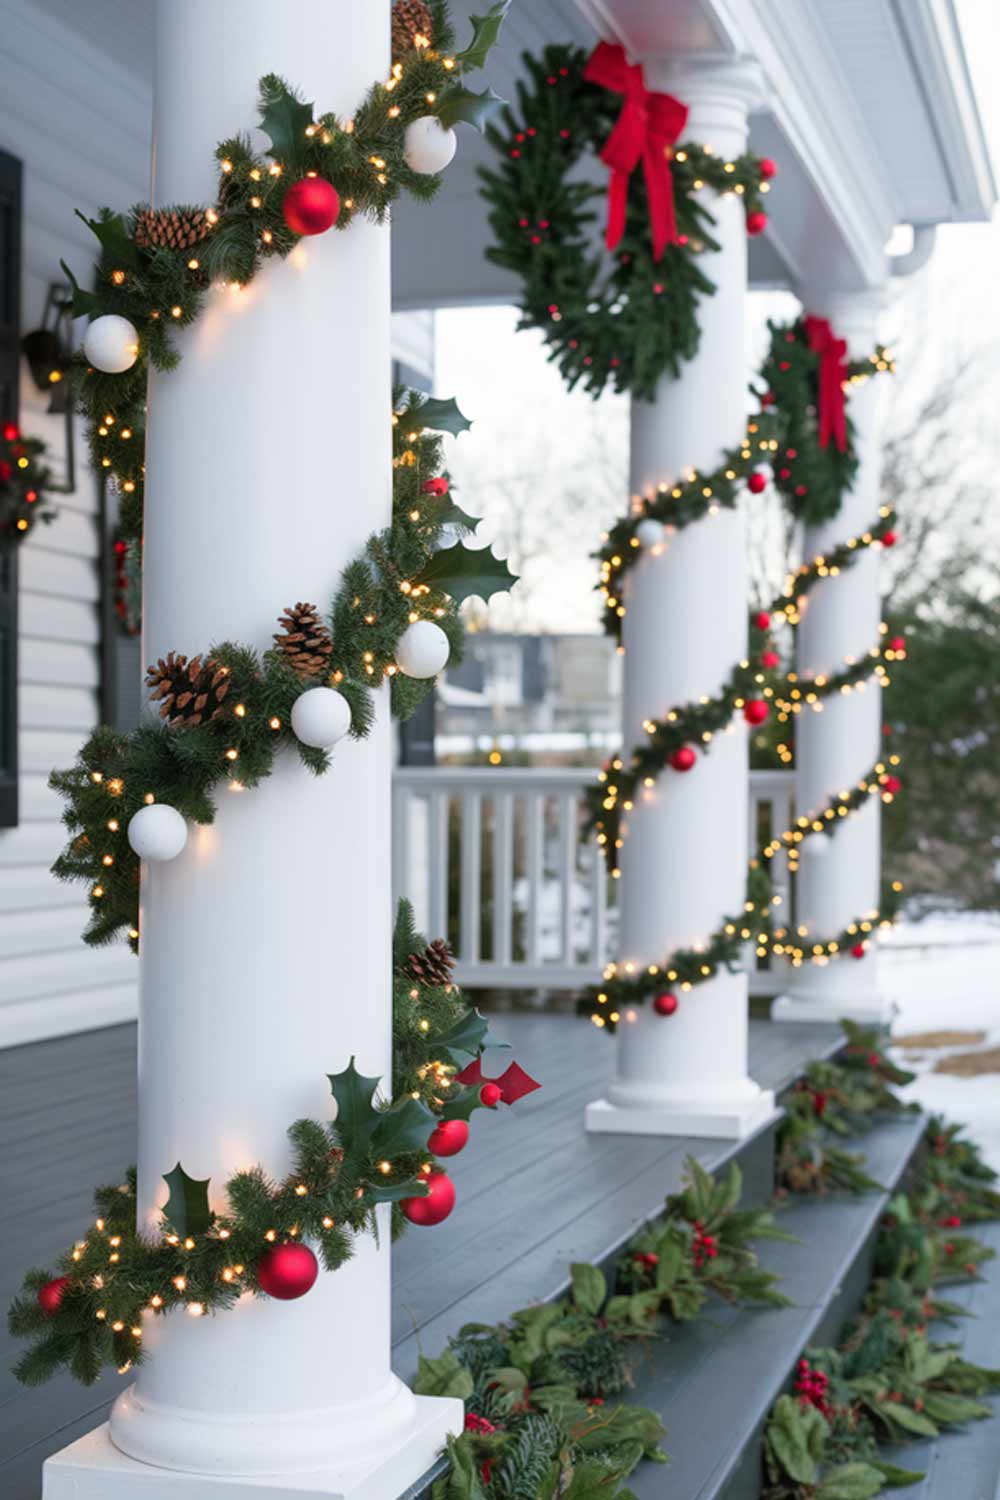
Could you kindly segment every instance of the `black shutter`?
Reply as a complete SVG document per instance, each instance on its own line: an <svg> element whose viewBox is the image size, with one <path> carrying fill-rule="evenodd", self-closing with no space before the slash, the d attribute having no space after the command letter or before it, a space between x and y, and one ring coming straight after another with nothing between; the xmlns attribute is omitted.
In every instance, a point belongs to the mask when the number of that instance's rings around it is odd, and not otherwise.
<svg viewBox="0 0 1000 1500"><path fill-rule="evenodd" d="M0 150L0 422L18 421L20 315L22 167L18 160ZM0 548L0 827L14 827L18 821L18 739L17 710L18 634L18 569L17 546Z"/></svg>

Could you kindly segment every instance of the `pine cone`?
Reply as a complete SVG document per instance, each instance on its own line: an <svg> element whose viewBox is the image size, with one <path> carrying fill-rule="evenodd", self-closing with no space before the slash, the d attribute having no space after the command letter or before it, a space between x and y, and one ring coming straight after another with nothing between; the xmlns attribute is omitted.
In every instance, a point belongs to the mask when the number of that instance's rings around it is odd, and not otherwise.
<svg viewBox="0 0 1000 1500"><path fill-rule="evenodd" d="M185 727L193 728L221 717L225 711L222 703L230 688L228 669L212 658L204 659L199 654L189 662L186 656L171 652L147 670L146 683L150 690L150 700L159 704L159 713L171 728Z"/></svg>
<svg viewBox="0 0 1000 1500"><path fill-rule="evenodd" d="M433 39L433 25L430 9L424 0L397 0L392 9L392 58L397 61L408 52L414 49L416 36L421 36L429 47Z"/></svg>
<svg viewBox="0 0 1000 1500"><path fill-rule="evenodd" d="M138 248L151 249L185 250L195 245L208 235L212 227L205 211L200 209L161 209L144 208L137 214L134 238Z"/></svg>
<svg viewBox="0 0 1000 1500"><path fill-rule="evenodd" d="M333 647L332 636L323 622L316 605L300 602L287 608L278 621L283 630L272 637L292 670L301 677L306 678L319 675L327 670Z"/></svg>
<svg viewBox="0 0 1000 1500"><path fill-rule="evenodd" d="M454 957L448 944L443 939L436 939L427 946L422 954L415 953L410 955L408 962L410 976L418 982L430 987L443 987L452 983L452 975L454 964Z"/></svg>

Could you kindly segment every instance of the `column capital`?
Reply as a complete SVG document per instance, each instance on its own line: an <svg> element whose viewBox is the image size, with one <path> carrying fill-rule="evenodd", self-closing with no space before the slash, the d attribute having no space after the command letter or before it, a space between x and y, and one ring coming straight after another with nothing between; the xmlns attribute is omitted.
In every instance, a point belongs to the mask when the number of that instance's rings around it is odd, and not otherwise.
<svg viewBox="0 0 1000 1500"><path fill-rule="evenodd" d="M689 107L689 120L684 136L712 147L721 154L734 155L745 149L749 114L764 102L765 90L762 70L753 58L713 53L686 54L651 52L636 59L642 62L647 86L652 89L673 94Z"/></svg>

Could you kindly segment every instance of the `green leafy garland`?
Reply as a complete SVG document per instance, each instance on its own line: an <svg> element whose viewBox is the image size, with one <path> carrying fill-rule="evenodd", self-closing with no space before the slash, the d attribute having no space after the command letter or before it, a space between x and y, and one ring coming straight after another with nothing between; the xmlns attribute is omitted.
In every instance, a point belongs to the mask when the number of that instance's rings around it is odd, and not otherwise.
<svg viewBox="0 0 1000 1500"><path fill-rule="evenodd" d="M735 1162L718 1182L690 1159L683 1192L667 1199L663 1218L641 1230L618 1259L609 1278L597 1265L572 1264L570 1295L515 1312L509 1322L498 1326L466 1325L438 1359L421 1356L415 1389L422 1394L459 1396L467 1402L465 1432L447 1443L451 1471L436 1483L432 1500L485 1500L486 1495L535 1497L559 1495L564 1500L626 1499L619 1486L643 1459L665 1462L658 1443L665 1430L654 1411L619 1404L650 1339L668 1337L671 1326L697 1318L710 1297L760 1306L788 1306L774 1285L775 1277L759 1268L753 1241L783 1237L766 1209L739 1209L743 1180Z"/></svg>
<svg viewBox="0 0 1000 1500"><path fill-rule="evenodd" d="M699 264L700 252L719 248L712 236L714 217L698 195L705 188L742 197L751 231L763 229L762 198L774 165L748 153L726 162L706 146L686 141L672 153L671 168L678 237L657 261L651 248L647 191L641 169L630 175L625 234L610 257L593 245L592 226L608 189L574 175L576 163L598 154L612 132L621 109L621 97L583 78L589 54L578 47L551 45L538 56L523 54L527 82L518 83L517 110L504 109L500 124L488 123L485 134L500 158L496 169L479 171L496 243L486 252L491 260L518 275L522 286L520 327L539 330L570 389L580 382L595 397L608 387L650 400L663 373L677 373L699 346L698 302L716 289Z"/></svg>
<svg viewBox="0 0 1000 1500"><path fill-rule="evenodd" d="M459 432L470 426L453 401L431 400L413 393L399 398L393 418L393 516L390 528L370 538L364 552L346 567L328 615L334 648L328 664L311 677L293 670L279 649L263 653L230 642L211 647L205 658L230 681L223 714L191 727L148 721L129 734L101 726L88 738L73 769L53 773L49 784L68 800L63 817L72 837L52 868L58 878L85 881L90 887L90 918L84 941L105 944L125 929L135 951L138 945L139 863L126 834L130 818L148 802L166 803L195 823L212 822L218 786L254 787L271 773L279 750L292 747L315 775L330 769L330 753L301 744L290 727L295 698L319 682L335 687L351 705L351 735L364 739L372 724L372 687L391 681L393 713L405 719L432 687L432 682L407 679L395 667L396 642L410 622L430 618L448 635L453 661L460 659L463 636L457 605L471 593L489 594L514 582L506 564L485 551L439 546L445 528L475 526L449 496L447 482L441 475L442 431Z"/></svg>
<svg viewBox="0 0 1000 1500"><path fill-rule="evenodd" d="M38 1295L54 1284L50 1269L30 1271L8 1317L11 1334L32 1341L14 1371L25 1384L41 1384L63 1366L87 1385L106 1367L121 1369L142 1360L143 1317L182 1307L195 1317L229 1308L245 1293L262 1294L257 1278L262 1260L274 1245L308 1241L316 1246L324 1269L334 1271L352 1256L355 1235L376 1232L376 1206L392 1203L394 1235L405 1227L399 1201L425 1195L433 1156L432 1132L441 1121L466 1120L485 1103L481 1085L463 1086L457 1076L463 1065L494 1045L487 1023L445 976L451 959L440 943L426 950L408 903L401 902L394 940L392 1101L379 1098L379 1079L361 1076L352 1057L343 1071L328 1076L338 1113L333 1121L298 1120L289 1128L292 1166L277 1183L260 1166L235 1173L225 1185L225 1210L211 1211L207 1181L190 1177L180 1162L164 1176L170 1191L158 1236L137 1231L136 1174L131 1168L122 1184L98 1189L96 1223L60 1258L54 1308ZM538 1086L528 1079L521 1093Z"/></svg>
<svg viewBox="0 0 1000 1500"><path fill-rule="evenodd" d="M758 393L764 407L780 413L783 428L781 456L775 467L775 483L792 515L812 526L837 515L844 491L851 486L858 467L853 424L848 413L845 418L846 444L842 453L833 442L821 447L818 428L820 355L810 347L805 318L800 318L790 326L769 321L770 343L760 374L763 389ZM854 385L878 373L895 371L894 361L884 346L878 345L868 360L844 361L847 380Z"/></svg>
<svg viewBox="0 0 1000 1500"><path fill-rule="evenodd" d="M24 436L15 423L5 423L0 432L0 547L17 545L26 539L38 521L51 524L58 513L46 505L45 492L52 476L42 460L47 446L40 440Z"/></svg>

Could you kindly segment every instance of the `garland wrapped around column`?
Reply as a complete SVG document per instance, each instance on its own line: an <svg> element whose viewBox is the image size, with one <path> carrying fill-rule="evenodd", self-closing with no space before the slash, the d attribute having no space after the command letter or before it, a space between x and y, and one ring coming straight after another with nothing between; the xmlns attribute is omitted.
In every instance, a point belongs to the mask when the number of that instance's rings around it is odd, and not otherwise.
<svg viewBox="0 0 1000 1500"><path fill-rule="evenodd" d="M689 473L633 500L632 509L608 533L598 554L606 633L621 642L624 578L646 548L664 548L672 533L737 501L742 489L761 495L772 481L796 518L812 520L837 512L843 487L849 484L858 464L844 391L852 383L895 368L889 355L880 345L868 360L846 362L845 349L824 320L806 318L789 325L770 325L771 341L761 374L760 413L749 421L745 441L710 474ZM590 821L612 877L618 877L620 851L627 833L627 815L661 774L689 773L740 711L750 725L760 725L775 709L779 723L788 723L801 712L820 709L827 698L861 689L872 676L887 686L889 664L905 659L905 641L886 630L864 658L846 661L839 671L806 680L782 671L771 633L777 625L797 626L811 587L846 568L869 547L894 545L896 513L884 506L868 531L801 565L768 608L750 614L750 650L716 697L673 707L661 719L645 721L646 739L626 756L613 755L586 796ZM744 910L730 914L701 944L673 952L660 965L609 964L602 981L579 997L578 1012L613 1033L625 1008L650 1002L664 1018L677 1013L679 997L724 968L737 968L748 944L760 958L771 952L798 967L807 962L824 963L846 951L862 958L873 931L890 921L898 907L899 883L885 889L878 909L862 913L837 934L815 935L804 927L776 921L769 862L780 849L793 850L793 866L803 839L833 833L841 820L877 794L890 801L901 787L896 754L879 761L849 792L833 793L827 806L800 815L794 828L777 832L751 859Z"/></svg>
<svg viewBox="0 0 1000 1500"><path fill-rule="evenodd" d="M298 1120L289 1127L293 1166L282 1182L273 1182L262 1165L235 1173L226 1184L227 1210L214 1214L209 1207L208 1180L190 1176L180 1162L163 1175L169 1189L158 1237L150 1238L136 1230L136 1170L130 1169L123 1183L97 1190L95 1223L60 1260L56 1277L48 1270L30 1271L10 1312L10 1332L33 1341L14 1369L17 1378L29 1385L47 1380L62 1366L88 1385L108 1366L122 1371L142 1359L142 1316L183 1308L193 1318L232 1307L246 1292L290 1301L309 1292L321 1266L331 1272L349 1260L357 1234L375 1232L375 1208L392 1203L394 1236L409 1223L432 1226L447 1218L456 1202L453 1182L438 1161L464 1149L473 1112L509 1105L541 1086L513 1061L495 1081L482 1082L480 1060L485 1047L496 1047L484 1017L468 1006L452 979L451 951L439 939L429 945L416 931L410 904L401 901L394 936L393 1069L389 1099L380 1094L380 1080L359 1074L352 1057L342 1071L328 1076L337 1112L330 1121Z"/></svg>

